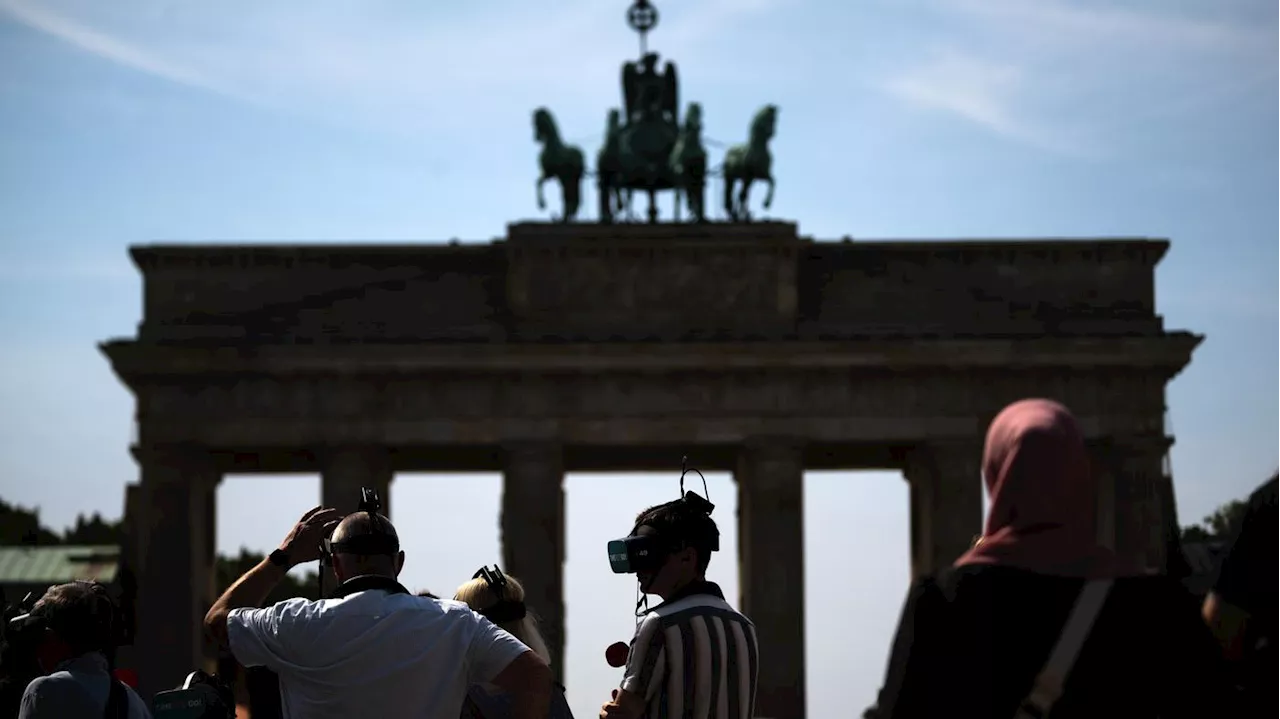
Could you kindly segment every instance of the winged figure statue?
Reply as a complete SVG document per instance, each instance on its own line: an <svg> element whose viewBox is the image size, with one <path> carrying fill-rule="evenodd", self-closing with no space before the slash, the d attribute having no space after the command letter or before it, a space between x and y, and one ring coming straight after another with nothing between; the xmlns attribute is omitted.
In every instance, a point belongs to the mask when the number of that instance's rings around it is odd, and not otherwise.
<svg viewBox="0 0 1280 719"><path fill-rule="evenodd" d="M628 124L642 118L652 109L658 110L658 119L673 125L678 125L678 109L679 105L677 72L674 63L667 60L660 75L657 71L658 53L648 53L637 63L626 63L623 67L622 77L625 117Z"/></svg>

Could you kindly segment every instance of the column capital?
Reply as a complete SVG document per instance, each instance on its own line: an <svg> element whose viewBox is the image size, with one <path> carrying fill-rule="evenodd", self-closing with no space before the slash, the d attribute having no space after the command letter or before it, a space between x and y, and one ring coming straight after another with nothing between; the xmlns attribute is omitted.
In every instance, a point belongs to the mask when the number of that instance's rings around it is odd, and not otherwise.
<svg viewBox="0 0 1280 719"><path fill-rule="evenodd" d="M740 447L744 453L760 460L791 460L802 455L806 442L801 437L782 435L756 435L745 438Z"/></svg>
<svg viewBox="0 0 1280 719"><path fill-rule="evenodd" d="M984 443L980 440L932 440L913 447L906 452L904 473L908 480L923 473L942 473L951 474L980 475L984 448Z"/></svg>
<svg viewBox="0 0 1280 719"><path fill-rule="evenodd" d="M1116 461L1122 461L1133 458L1155 455L1163 457L1174 444L1174 438L1164 435L1118 435L1102 437L1086 443L1095 456Z"/></svg>
<svg viewBox="0 0 1280 719"><path fill-rule="evenodd" d="M508 457L522 459L554 456L558 458L562 456L563 450L562 442L555 439L508 439L503 441L500 446L503 453Z"/></svg>
<svg viewBox="0 0 1280 719"><path fill-rule="evenodd" d="M178 481L216 486L221 481L222 476L209 449L203 446L182 444L184 445L134 445L131 449L131 453L141 469L143 484L148 485L159 482Z"/></svg>
<svg viewBox="0 0 1280 719"><path fill-rule="evenodd" d="M366 465L376 464L389 466L391 462L391 452L389 448L378 445L325 445L312 453L323 467L347 461L357 461Z"/></svg>

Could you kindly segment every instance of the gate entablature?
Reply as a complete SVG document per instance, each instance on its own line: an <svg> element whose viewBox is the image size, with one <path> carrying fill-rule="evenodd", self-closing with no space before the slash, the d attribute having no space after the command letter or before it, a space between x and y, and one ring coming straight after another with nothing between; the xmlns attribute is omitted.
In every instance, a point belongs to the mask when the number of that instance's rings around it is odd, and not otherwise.
<svg viewBox="0 0 1280 719"><path fill-rule="evenodd" d="M220 245L134 247L131 254L144 276L144 317L138 333L141 342L216 345L455 342L829 340L910 337L1162 336L1163 320L1155 311L1154 273L1169 243L1158 240L877 241L818 242L799 236L793 223L597 226L526 223L512 225L505 240L482 244L246 246Z"/></svg>

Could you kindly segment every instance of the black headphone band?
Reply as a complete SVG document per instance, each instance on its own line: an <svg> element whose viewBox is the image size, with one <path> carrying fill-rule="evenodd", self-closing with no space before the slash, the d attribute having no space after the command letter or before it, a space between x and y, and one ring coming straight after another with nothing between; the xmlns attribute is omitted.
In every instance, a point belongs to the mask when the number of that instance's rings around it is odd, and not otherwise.
<svg viewBox="0 0 1280 719"><path fill-rule="evenodd" d="M506 600L502 600L493 605L477 612L495 624L499 625L524 619L528 614L527 608L524 602Z"/></svg>
<svg viewBox="0 0 1280 719"><path fill-rule="evenodd" d="M528 612L524 602L506 599L505 595L509 582L506 576L496 564L491 569L487 566L483 566L473 574L473 579L482 579L493 594L497 602L493 605L477 612L497 625L521 620L527 616Z"/></svg>

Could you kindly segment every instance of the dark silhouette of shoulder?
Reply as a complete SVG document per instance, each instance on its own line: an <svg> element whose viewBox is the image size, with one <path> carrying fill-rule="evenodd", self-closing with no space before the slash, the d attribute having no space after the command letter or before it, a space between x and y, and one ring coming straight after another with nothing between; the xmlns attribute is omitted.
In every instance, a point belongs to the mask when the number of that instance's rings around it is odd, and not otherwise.
<svg viewBox="0 0 1280 719"><path fill-rule="evenodd" d="M903 612L879 706L883 717L966 716L1013 716L1057 640L1085 580L1074 578L1047 576L1020 569L995 566L965 566L917 581L912 587ZM1198 602L1178 580L1164 576L1117 578L1067 681L1066 688L1053 713L1055 718L1116 716L1135 717L1217 717L1232 699L1225 670L1208 629L1199 618Z"/></svg>

